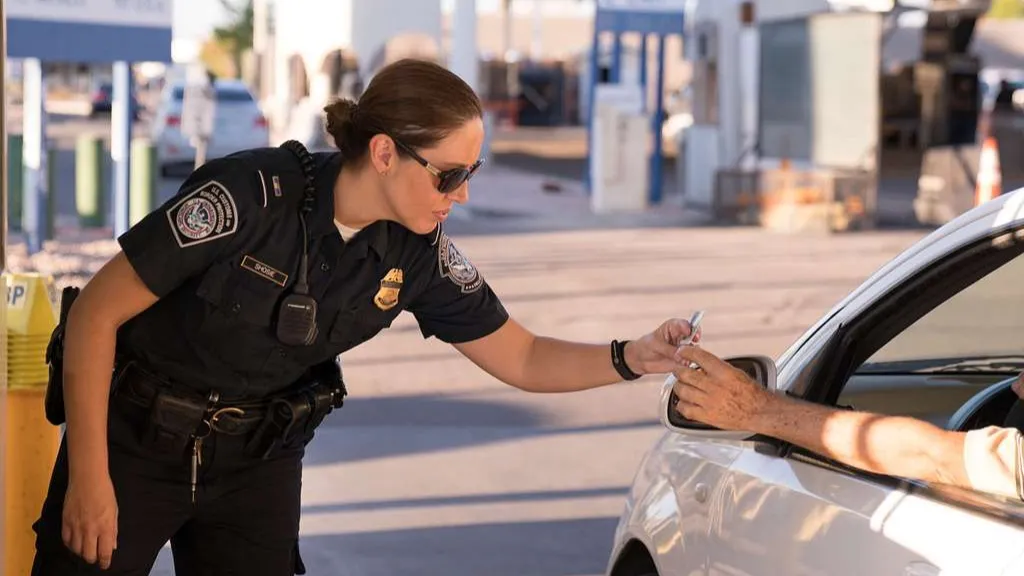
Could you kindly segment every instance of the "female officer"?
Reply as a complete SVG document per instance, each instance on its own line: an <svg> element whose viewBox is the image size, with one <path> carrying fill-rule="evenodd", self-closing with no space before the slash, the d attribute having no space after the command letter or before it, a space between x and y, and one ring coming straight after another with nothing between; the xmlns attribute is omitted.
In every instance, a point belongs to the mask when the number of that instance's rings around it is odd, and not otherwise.
<svg viewBox="0 0 1024 576"><path fill-rule="evenodd" d="M675 344L690 333L686 321L672 319L636 341L589 345L536 336L510 318L480 273L444 233L441 226L454 204L468 201L468 181L483 163L478 158L484 136L480 101L469 87L447 69L411 59L390 65L374 77L358 104L343 100L326 107L327 128L341 152L311 156L298 146L243 151L208 163L189 176L177 195L118 239L122 250L94 276L71 307L65 330L63 382L67 427L37 531L36 574L147 574L163 544L171 541L177 574L285 575L304 572L297 551L302 455L315 427L338 398L337 376L310 376L311 367L332 366L334 358L386 328L403 309L413 313L424 335L447 341L484 370L509 385L531 392L564 392L588 389L678 368Z"/></svg>

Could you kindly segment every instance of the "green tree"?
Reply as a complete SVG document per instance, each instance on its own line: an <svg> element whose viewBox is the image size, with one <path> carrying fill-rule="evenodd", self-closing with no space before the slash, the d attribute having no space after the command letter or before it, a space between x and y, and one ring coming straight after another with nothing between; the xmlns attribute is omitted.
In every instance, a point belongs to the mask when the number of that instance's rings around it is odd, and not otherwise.
<svg viewBox="0 0 1024 576"><path fill-rule="evenodd" d="M990 10L987 16L991 18L1024 18L1024 0L993 0Z"/></svg>
<svg viewBox="0 0 1024 576"><path fill-rule="evenodd" d="M229 15L229 22L223 26L215 28L213 32L214 39L230 54L233 67L233 76L237 78L241 76L243 56L253 47L254 23L254 17L253 0L218 0L224 9Z"/></svg>

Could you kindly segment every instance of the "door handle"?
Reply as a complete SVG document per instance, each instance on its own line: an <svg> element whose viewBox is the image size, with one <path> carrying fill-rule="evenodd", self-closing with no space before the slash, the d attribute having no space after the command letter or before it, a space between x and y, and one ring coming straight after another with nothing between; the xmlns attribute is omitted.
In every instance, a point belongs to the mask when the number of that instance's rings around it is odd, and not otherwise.
<svg viewBox="0 0 1024 576"><path fill-rule="evenodd" d="M936 566L923 562L914 562L907 565L903 573L904 576L939 576L940 572Z"/></svg>
<svg viewBox="0 0 1024 576"><path fill-rule="evenodd" d="M708 497L708 488L707 484L703 483L698 483L695 487L695 491L694 496L696 501L700 503L705 503Z"/></svg>

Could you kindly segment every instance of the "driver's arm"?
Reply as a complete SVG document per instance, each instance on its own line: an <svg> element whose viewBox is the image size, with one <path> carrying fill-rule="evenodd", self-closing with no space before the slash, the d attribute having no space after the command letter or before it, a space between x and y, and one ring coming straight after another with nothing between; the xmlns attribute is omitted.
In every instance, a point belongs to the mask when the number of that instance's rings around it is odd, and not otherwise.
<svg viewBox="0 0 1024 576"><path fill-rule="evenodd" d="M684 346L679 355L699 365L702 370L683 369L675 374L680 381L674 390L680 399L677 409L686 417L728 430L745 430L783 440L850 466L876 473L953 485L1024 499L1020 484L1024 476L1024 440L1016 429L991 427L966 433L948 431L914 418L851 411L806 402L768 392L742 372L700 348Z"/></svg>
<svg viewBox="0 0 1024 576"><path fill-rule="evenodd" d="M749 420L754 431L790 442L850 466L876 473L968 488L1024 500L1021 482L1024 463L1024 438L1018 430L993 426L965 433L945 430L918 419L861 412L854 412L803 402L773 394L762 412Z"/></svg>

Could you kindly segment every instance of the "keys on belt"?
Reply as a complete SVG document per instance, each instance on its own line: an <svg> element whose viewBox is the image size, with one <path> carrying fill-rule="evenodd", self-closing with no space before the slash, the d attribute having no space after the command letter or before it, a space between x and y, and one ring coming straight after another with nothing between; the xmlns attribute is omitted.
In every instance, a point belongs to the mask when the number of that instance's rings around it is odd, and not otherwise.
<svg viewBox="0 0 1024 576"><path fill-rule="evenodd" d="M192 434L191 479L191 491L192 503L195 504L197 491L198 471L202 464L202 445L205 439L214 431L223 432L220 428L222 418L229 415L240 417L245 416L245 411L240 408L230 406L218 408L216 406L219 399L219 393L213 391L208 398L207 410L196 431Z"/></svg>
<svg viewBox="0 0 1024 576"><path fill-rule="evenodd" d="M119 373L114 394L138 409L149 410L143 442L148 448L164 453L183 454L190 444L191 459L190 481L193 504L196 500L199 470L203 464L203 444L214 432L234 436L250 435L246 442L246 453L252 457L267 459L279 449L292 446L295 441L309 437L329 413L343 405L346 390L339 374L334 378L327 376L308 380L291 388L286 395L231 405L222 405L218 391L209 392L206 398L171 385L159 377L129 362Z"/></svg>

